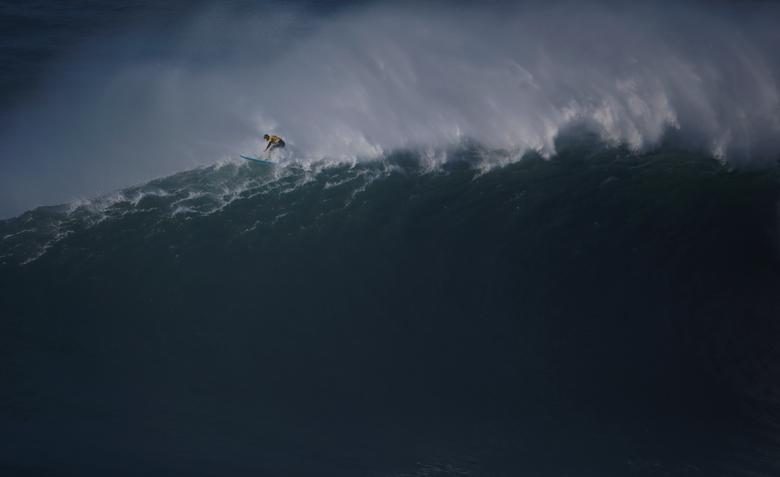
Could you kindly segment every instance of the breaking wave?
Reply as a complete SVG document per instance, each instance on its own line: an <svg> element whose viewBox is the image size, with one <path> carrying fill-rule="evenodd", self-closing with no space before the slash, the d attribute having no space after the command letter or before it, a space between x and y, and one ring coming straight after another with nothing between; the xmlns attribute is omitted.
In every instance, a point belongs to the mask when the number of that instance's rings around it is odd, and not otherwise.
<svg viewBox="0 0 780 477"><path fill-rule="evenodd" d="M660 2L639 6L613 2L592 3L560 2L547 6L534 2L514 6L498 2L488 9L465 5L391 6L369 5L325 15L298 8L237 12L227 7L208 10L176 26L137 26L77 50L52 71L53 79L36 100L11 113L10 126L0 134L0 157L14 158L0 163L0 202L6 215L38 205L94 195L259 148L262 131L283 134L298 160L348 162L380 158L400 149L443 151L469 140L507 151L511 162L530 150L553 156L557 137L573 125L587 125L612 144L625 144L635 150L646 150L670 140L736 163L761 163L775 158L780 150L780 63L773 51L780 38L774 23L779 11L773 4L740 5Z"/></svg>
<svg viewBox="0 0 780 477"><path fill-rule="evenodd" d="M0 223L0 302L3 391L0 429L16 446L0 454L11 470L76 468L83 475L115 474L132 465L149 475L169 475L172 467L186 474L400 476L528 474L545 475L777 475L780 386L778 271L778 179L776 170L734 170L708 156L666 150L639 154L626 147L607 147L595 141L557 142L551 160L533 152L505 167L483 167L506 156L475 147L452 150L444 163L413 152L391 154L378 160L339 165L292 160L276 167L232 160L183 172L91 200L36 209ZM41 446L66 451L43 464L38 458ZM172 447L177 451L150 461L148 454Z"/></svg>

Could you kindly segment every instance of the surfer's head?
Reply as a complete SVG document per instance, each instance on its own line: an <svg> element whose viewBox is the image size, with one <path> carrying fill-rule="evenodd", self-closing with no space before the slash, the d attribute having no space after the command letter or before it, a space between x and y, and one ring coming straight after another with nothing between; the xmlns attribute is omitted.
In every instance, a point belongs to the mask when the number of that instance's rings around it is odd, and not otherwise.
<svg viewBox="0 0 780 477"><path fill-rule="evenodd" d="M267 134L264 134L263 138L266 140L269 140L270 138L271 137Z"/></svg>

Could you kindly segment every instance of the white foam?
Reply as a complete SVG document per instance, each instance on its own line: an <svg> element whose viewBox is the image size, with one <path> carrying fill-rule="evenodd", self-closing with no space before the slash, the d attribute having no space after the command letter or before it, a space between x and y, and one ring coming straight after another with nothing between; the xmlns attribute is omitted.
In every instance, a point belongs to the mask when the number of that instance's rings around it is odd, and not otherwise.
<svg viewBox="0 0 780 477"><path fill-rule="evenodd" d="M71 230L66 230L62 231L58 227L53 236L39 247L37 251L20 263L24 266L36 261L43 256L55 245L73 233Z"/></svg>
<svg viewBox="0 0 780 477"><path fill-rule="evenodd" d="M775 24L780 11L775 5L739 5L669 2L630 6L608 1L582 3L563 1L544 6L536 1L516 6L491 3L491 8L447 5L372 5L318 18L280 7L273 12L207 12L183 30L164 31L172 45L165 58L130 48L131 54L118 54L127 44L105 37L100 47L117 52L114 62L96 61L86 48L64 68L79 75L60 74L38 103L24 105L0 137L0 156L26 158L12 170L0 165L0 203L24 207L91 195L219 160L216 169L234 168L237 154L263 150L263 132L281 134L289 148L273 152L275 161L315 170L325 164L346 164L383 158L396 149L430 150L431 171L449 158L442 151L465 140L477 140L487 148L513 151L505 159L512 162L531 149L547 157L555 153L555 137L574 123L590 124L608 141L640 150L656 145L668 128L677 129L689 142L733 163L771 158L780 152L780 58L774 53L780 37ZM193 51L207 42L221 55L191 62ZM306 24L305 34L287 26ZM285 48L268 50L269 41ZM258 27L275 26L263 34ZM41 142L40 130L50 131Z"/></svg>
<svg viewBox="0 0 780 477"><path fill-rule="evenodd" d="M3 241L8 240L12 238L17 237L24 234L37 232L36 231L36 229L24 229L24 230L3 236L2 239Z"/></svg>

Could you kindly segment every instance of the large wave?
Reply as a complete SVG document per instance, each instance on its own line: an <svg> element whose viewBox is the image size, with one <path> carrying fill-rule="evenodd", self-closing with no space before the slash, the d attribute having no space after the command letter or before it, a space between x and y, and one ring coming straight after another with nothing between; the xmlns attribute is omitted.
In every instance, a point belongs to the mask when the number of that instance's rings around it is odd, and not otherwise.
<svg viewBox="0 0 780 477"><path fill-rule="evenodd" d="M490 148L508 151L503 160L521 157L528 149L554 155L556 137L572 125L588 125L607 141L645 150L660 143L671 129L684 144L738 163L771 159L780 151L780 62L772 49L780 40L774 22L780 12L772 5L741 6L661 3L629 7L619 2L505 5L499 2L488 8L463 5L403 6L367 6L322 16L299 8L260 9L254 12L210 9L176 26L139 25L81 48L51 70L51 80L35 101L12 113L9 125L0 138L0 213L8 215L36 205L102 192L260 147L259 133L271 131L285 136L297 160L355 161L380 157L396 149L413 148L442 152L455 143L475 140Z"/></svg>
<svg viewBox="0 0 780 477"><path fill-rule="evenodd" d="M778 352L777 171L731 170L708 157L665 152L633 155L624 150L561 144L556 159L529 158L482 174L468 162L479 150L456 150L454 159L431 172L417 154L395 154L386 160L337 167L283 168L231 161L182 173L69 207L43 207L0 223L0 374L0 435L14 446L0 446L0 467L19 475L65 469L79 475L334 475L347 476L524 475L645 476L778 475L778 426L780 359Z"/></svg>

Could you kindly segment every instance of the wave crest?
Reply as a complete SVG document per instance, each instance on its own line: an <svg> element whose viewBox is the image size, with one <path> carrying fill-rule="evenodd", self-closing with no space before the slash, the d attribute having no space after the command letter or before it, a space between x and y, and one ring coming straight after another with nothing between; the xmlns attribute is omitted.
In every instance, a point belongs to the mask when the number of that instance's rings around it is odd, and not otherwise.
<svg viewBox="0 0 780 477"><path fill-rule="evenodd" d="M557 135L574 124L587 124L608 141L640 150L657 145L671 128L686 145L738 163L774 158L780 150L780 63L773 51L780 38L772 19L779 13L776 5L743 6L656 3L639 7L610 2L584 5L561 2L543 8L537 2L513 7L494 3L491 8L428 6L371 6L322 17L295 9L249 14L214 9L200 15L182 29L144 28L87 48L69 60L41 101L15 113L15 125L0 136L0 156L26 159L1 165L0 202L13 211L112 189L262 147L259 134L266 131L282 134L298 156L314 160L353 161L377 158L403 148L438 149L473 139L492 149L513 151L515 160L530 149L547 156L554 154ZM172 45L162 51L141 46L151 43Z"/></svg>

